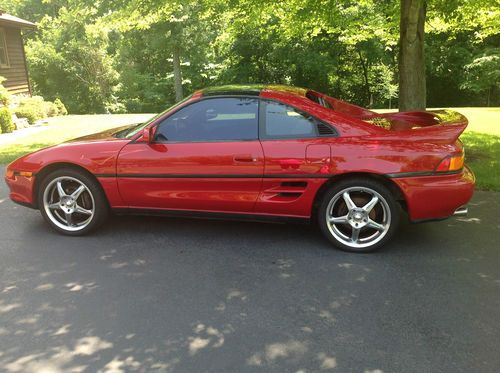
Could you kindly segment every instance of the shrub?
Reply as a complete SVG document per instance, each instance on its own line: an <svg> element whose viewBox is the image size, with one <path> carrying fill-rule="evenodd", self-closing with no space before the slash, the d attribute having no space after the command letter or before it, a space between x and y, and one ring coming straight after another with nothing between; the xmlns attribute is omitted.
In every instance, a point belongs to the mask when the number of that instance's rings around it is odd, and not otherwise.
<svg viewBox="0 0 500 373"><path fill-rule="evenodd" d="M46 116L49 117L53 117L58 115L59 114L58 107L53 103L49 101L44 101L43 104L43 110Z"/></svg>
<svg viewBox="0 0 500 373"><path fill-rule="evenodd" d="M27 119L30 124L34 124L37 120L42 119L48 116L47 110L48 108L46 103L41 96L35 96L31 97L23 97L20 102L18 107L15 109L15 113L18 117L22 117Z"/></svg>
<svg viewBox="0 0 500 373"><path fill-rule="evenodd" d="M56 98L54 102L54 103L56 106L58 111L58 115L67 115L68 113L68 112L65 106L59 98Z"/></svg>
<svg viewBox="0 0 500 373"><path fill-rule="evenodd" d="M15 125L12 119L12 115L10 110L6 107L2 107L1 109L0 107L0 125L1 133L8 133L12 132L15 128Z"/></svg>
<svg viewBox="0 0 500 373"><path fill-rule="evenodd" d="M31 96L33 97L27 96L25 96L21 99L20 104L21 105L31 105L39 107L43 107L44 103L44 98L41 96Z"/></svg>
<svg viewBox="0 0 500 373"><path fill-rule="evenodd" d="M37 120L44 118L44 114L40 107L38 107L35 105L21 105L15 109L15 113L17 117L24 118L26 118L30 124L34 124Z"/></svg>
<svg viewBox="0 0 500 373"><path fill-rule="evenodd" d="M48 117L53 117L59 115L66 115L67 111L63 103L57 98L54 103L48 101L44 101L43 97L39 96L35 96L31 97L25 97L21 98L19 102L19 106L15 110L15 112L18 117L26 118L30 124L34 123L38 120Z"/></svg>

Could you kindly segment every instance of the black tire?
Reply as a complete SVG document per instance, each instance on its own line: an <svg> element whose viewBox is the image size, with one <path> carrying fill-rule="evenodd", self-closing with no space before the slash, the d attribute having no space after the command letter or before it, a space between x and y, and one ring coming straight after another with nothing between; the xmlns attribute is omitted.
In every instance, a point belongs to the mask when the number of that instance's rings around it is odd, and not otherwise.
<svg viewBox="0 0 500 373"><path fill-rule="evenodd" d="M350 179L345 179L333 184L323 197L318 210L317 220L323 234L330 242L338 248L345 251L362 253L373 252L381 247L390 240L396 231L400 220L400 207L390 190L381 182L367 178L358 177ZM374 196L378 198L371 210L361 208L368 206L367 201L375 200ZM345 199L344 192L346 192L354 204L350 210L348 207L348 203ZM359 238L355 239L355 230L359 233ZM328 219L334 222L329 223Z"/></svg>
<svg viewBox="0 0 500 373"><path fill-rule="evenodd" d="M71 236L79 236L87 234L100 226L105 222L109 215L109 205L105 195L101 187L93 177L82 171L70 168L63 168L52 172L43 179L38 190L38 206L42 216L49 225L55 230L60 233ZM64 224L62 215L67 216L64 210L59 210L65 206L52 209L46 206L44 197L47 191L47 198L51 192L51 197L60 199L54 202L53 205L62 204L60 194L56 194L55 189L58 181L62 181L67 188L71 188L72 184L77 187L84 184L85 187L79 196L75 199L74 203L75 209L86 203L88 205L81 207L81 211L92 211L87 219L86 214L81 214L77 209L69 215L76 216L70 219L72 224ZM62 198L71 197L72 189L66 189L67 194ZM82 219L85 223L79 227L77 217Z"/></svg>

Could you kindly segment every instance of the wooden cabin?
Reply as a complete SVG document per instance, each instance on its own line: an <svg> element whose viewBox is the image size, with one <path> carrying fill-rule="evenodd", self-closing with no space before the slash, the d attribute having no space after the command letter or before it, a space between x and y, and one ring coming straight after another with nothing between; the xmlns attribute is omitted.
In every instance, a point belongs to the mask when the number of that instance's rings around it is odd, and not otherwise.
<svg viewBox="0 0 500 373"><path fill-rule="evenodd" d="M23 41L23 32L35 29L36 25L33 23L8 14L0 10L0 76L6 78L2 85L13 94L24 94L31 95L31 90Z"/></svg>

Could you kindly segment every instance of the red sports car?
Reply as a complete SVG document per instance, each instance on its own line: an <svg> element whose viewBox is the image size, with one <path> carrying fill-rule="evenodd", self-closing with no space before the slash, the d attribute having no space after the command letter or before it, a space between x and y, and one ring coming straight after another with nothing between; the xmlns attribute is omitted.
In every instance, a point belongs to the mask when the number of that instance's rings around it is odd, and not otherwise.
<svg viewBox="0 0 500 373"><path fill-rule="evenodd" d="M414 112L379 114L311 90L285 86L254 85L208 88L197 92L145 123L84 137L23 156L9 165L5 177L13 201L39 210L49 225L65 235L82 235L102 224L110 213L139 213L255 219L315 220L327 239L343 250L359 252L372 251L387 242L397 229L401 209L405 210L411 222L441 219L467 212L466 205L473 195L475 176L464 164L464 149L459 137L467 125L467 119L458 113L450 111Z"/></svg>

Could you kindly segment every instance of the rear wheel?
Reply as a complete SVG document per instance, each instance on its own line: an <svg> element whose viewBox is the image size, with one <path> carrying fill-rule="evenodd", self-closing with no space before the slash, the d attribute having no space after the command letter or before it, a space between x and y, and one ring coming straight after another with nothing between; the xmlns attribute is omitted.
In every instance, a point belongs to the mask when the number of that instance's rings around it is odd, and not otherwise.
<svg viewBox="0 0 500 373"><path fill-rule="evenodd" d="M385 244L396 231L400 216L400 208L390 191L381 183L370 179L358 178L360 179L343 180L338 183L326 193L318 211L318 222L323 233L334 245L343 250L353 252L371 252Z"/></svg>
<svg viewBox="0 0 500 373"><path fill-rule="evenodd" d="M61 233L69 235L82 235L87 233L94 229L103 223L108 215L108 207L105 195L95 180L90 176L82 172L71 169L62 169L53 172L46 176L40 186L38 198L40 211L45 220L56 230Z"/></svg>

